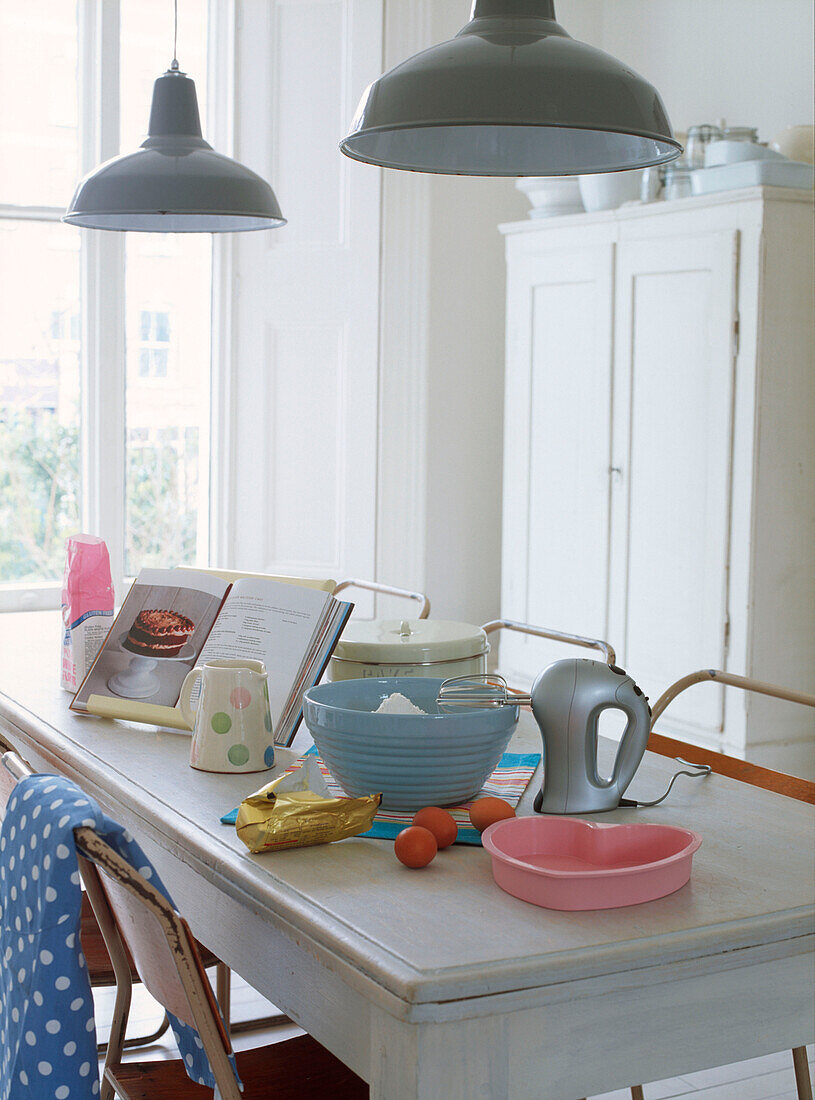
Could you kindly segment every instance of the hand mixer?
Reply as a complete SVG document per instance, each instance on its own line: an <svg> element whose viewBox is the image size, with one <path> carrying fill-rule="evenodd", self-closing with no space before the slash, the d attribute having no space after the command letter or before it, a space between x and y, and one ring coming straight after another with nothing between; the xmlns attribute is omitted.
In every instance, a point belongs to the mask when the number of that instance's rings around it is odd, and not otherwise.
<svg viewBox="0 0 815 1100"><path fill-rule="evenodd" d="M643 757L650 733L651 713L647 699L631 677L616 665L583 659L565 659L549 665L538 676L529 695L510 691L503 677L489 675L452 678L442 682L437 699L440 706L492 707L499 706L530 706L541 731L544 753L543 785L534 802L535 812L554 814L589 813L612 810L619 805L638 806L655 805L667 796L678 774L696 776L709 773L710 767L679 762L700 770L676 773L662 798L649 803L635 802L622 798ZM597 758L597 724L601 711L618 708L627 716L627 724L621 738L612 773L608 780L599 774Z"/></svg>

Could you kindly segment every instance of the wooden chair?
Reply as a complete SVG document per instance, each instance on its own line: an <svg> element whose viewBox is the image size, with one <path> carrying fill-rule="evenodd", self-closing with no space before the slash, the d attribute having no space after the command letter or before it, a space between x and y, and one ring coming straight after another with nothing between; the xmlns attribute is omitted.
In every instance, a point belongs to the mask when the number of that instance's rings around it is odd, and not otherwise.
<svg viewBox="0 0 815 1100"><path fill-rule="evenodd" d="M122 1063L120 1038L125 1026L130 997L130 972L125 955L125 942L136 961L136 967L147 989L166 1009L197 1030L215 1076L218 1097L228 1100L265 1100L272 1095L280 1100L316 1100L328 1095L346 1100L369 1097L368 1085L308 1034L237 1054L236 1061L245 1090L240 1092L229 1062L231 1047L188 925L159 892L89 828L74 830L86 886L118 975L117 1003L104 1074L102 1099L110 1100L115 1091L126 1100L158 1100L168 1097L196 1100L210 1095L209 1089L189 1081L181 1060Z"/></svg>
<svg viewBox="0 0 815 1100"><path fill-rule="evenodd" d="M90 981L92 988L113 987L116 983L113 964L87 894L83 893L81 911L80 941L87 962ZM225 1019L230 1020L231 971L210 951L197 940L197 948L205 969L216 967L216 989L218 1001ZM16 778L7 768L0 768L0 818L20 774L31 774L32 770L6 738L0 734L0 758L6 753L14 753L24 770L16 769ZM282 1014L270 1016L230 1024L230 1033L271 1027L290 1022L289 1018ZM165 1013L158 1027L149 1034L130 1037L124 1040L124 1047L129 1049L154 1044L165 1034L169 1027L169 1019ZM139 981L135 966L130 958L131 977L133 981ZM99 1054L106 1052L107 1043L98 1043Z"/></svg>
<svg viewBox="0 0 815 1100"><path fill-rule="evenodd" d="M317 1100L328 1094L340 1100L361 1100L370 1094L367 1084L307 1034L237 1054L237 1065L245 1089L239 1090L229 1060L232 1048L196 942L187 923L173 908L166 898L90 828L74 829L83 881L116 978L117 994L101 1092L102 1100L111 1100L117 1094L127 1100L204 1100L212 1095L209 1089L190 1080L180 1059L125 1063L121 1060L134 980L141 980L153 997L169 1012L197 1030L216 1079L216 1097L220 1100ZM0 770L0 805L5 805L16 781L33 772L15 751L5 752Z"/></svg>
<svg viewBox="0 0 815 1100"><path fill-rule="evenodd" d="M667 707L681 692L698 683L715 681L744 690L784 699L815 708L815 696L714 669L706 669L689 674L670 686L652 707L652 727L647 749L658 754L674 758L680 756L695 762L709 764L715 773L815 805L815 783L708 750L655 733L654 726ZM792 1049L792 1055L799 1100L813 1100L806 1047ZM643 1100L642 1086L632 1086L632 1100Z"/></svg>

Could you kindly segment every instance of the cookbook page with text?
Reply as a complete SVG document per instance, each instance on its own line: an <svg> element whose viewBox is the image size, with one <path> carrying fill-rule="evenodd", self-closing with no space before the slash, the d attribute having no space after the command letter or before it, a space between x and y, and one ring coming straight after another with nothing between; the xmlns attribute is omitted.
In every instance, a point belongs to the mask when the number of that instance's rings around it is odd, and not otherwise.
<svg viewBox="0 0 815 1100"><path fill-rule="evenodd" d="M199 660L199 665L213 658L252 658L263 661L267 668L271 715L275 731L288 699L327 605L333 599L329 593L266 580L247 578L235 582L210 633Z"/></svg>

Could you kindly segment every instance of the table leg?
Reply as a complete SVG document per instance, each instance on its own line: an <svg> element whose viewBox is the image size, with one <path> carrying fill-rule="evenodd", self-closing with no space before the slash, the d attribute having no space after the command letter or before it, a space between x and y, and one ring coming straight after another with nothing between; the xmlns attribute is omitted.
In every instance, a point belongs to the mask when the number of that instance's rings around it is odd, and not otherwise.
<svg viewBox="0 0 815 1100"><path fill-rule="evenodd" d="M511 1100L508 1053L505 1028L502 1019L479 1019L450 1023L406 1024L378 1012L372 1022L370 1100L437 1100L441 1097L465 1097L469 1100Z"/></svg>
<svg viewBox="0 0 815 1100"><path fill-rule="evenodd" d="M809 1067L806 1046L792 1049L792 1054L799 1100L812 1100L813 1094L810 1080Z"/></svg>
<svg viewBox="0 0 815 1100"><path fill-rule="evenodd" d="M216 997L221 1014L228 1030L230 1029L231 1015L231 974L228 967L222 962L218 962L216 970Z"/></svg>

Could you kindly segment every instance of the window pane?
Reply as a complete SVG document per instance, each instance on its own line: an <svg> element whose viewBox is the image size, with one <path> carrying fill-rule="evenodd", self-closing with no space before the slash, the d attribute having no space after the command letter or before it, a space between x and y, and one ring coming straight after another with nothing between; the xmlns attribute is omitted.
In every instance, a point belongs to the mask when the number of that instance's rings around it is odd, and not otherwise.
<svg viewBox="0 0 815 1100"><path fill-rule="evenodd" d="M130 152L143 141L146 134L154 81L168 68L172 59L173 37L173 5L167 0L121 0L120 32L121 46L121 94L120 117L121 151ZM195 81L202 124L205 119L207 13L206 0L179 0L178 53L180 68Z"/></svg>
<svg viewBox="0 0 815 1100"><path fill-rule="evenodd" d="M4 106L0 119L0 202L27 205L67 206L79 177L78 135L77 25L76 4L63 0L38 0L26 3L19 0L0 0L0 101Z"/></svg>
<svg viewBox="0 0 815 1100"><path fill-rule="evenodd" d="M79 233L61 224L0 220L0 401L0 582L53 580L61 576L64 563L64 537L79 529L80 343L78 333L79 302Z"/></svg>
<svg viewBox="0 0 815 1100"><path fill-rule="evenodd" d="M154 332L153 337L157 342L169 343L169 315L165 312L154 313Z"/></svg>
<svg viewBox="0 0 815 1100"><path fill-rule="evenodd" d="M207 554L208 494L207 460L210 395L210 267L211 241L209 235L133 234L126 236L126 422L127 426L126 573L135 574L142 567L205 563Z"/></svg>

